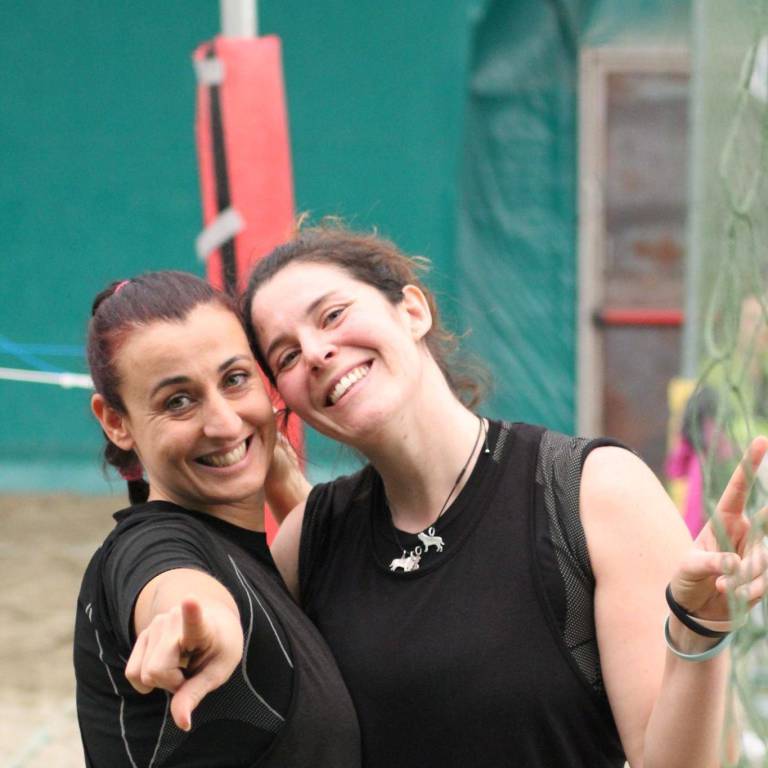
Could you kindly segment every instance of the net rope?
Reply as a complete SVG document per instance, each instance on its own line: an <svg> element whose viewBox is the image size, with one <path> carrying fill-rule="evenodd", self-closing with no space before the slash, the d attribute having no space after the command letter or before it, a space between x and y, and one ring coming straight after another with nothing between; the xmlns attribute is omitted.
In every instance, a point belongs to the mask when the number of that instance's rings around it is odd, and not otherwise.
<svg viewBox="0 0 768 768"><path fill-rule="evenodd" d="M8 357L25 365L25 368L6 366L0 366L0 380L54 385L67 389L92 389L92 380L88 374L65 370L59 366L48 362L44 357L69 358L76 359L81 367L85 362L85 348L81 345L18 343L0 334L0 359Z"/></svg>
<svg viewBox="0 0 768 768"><path fill-rule="evenodd" d="M692 435L703 466L705 508L710 519L729 473L754 436L768 433L768 185L765 174L768 161L768 0L724 6L741 18L726 24L713 0L706 0L699 16L698 47L709 60L693 72L699 79L699 93L708 104L699 114L700 121L709 115L716 126L715 110L725 117L721 130L694 124L693 129L709 133L702 154L693 161L710 165L702 177L711 183L711 197L705 203L706 231L700 232L704 255L698 266L707 278L701 281L700 374L693 398L708 392L714 405L709 423L701 417ZM727 723L741 729L741 749L738 755L724 743L723 766L743 768L762 768L768 764L768 602L765 598L751 611L734 595L728 596L733 614L747 614L747 623L734 637ZM746 512L751 518L768 503L766 462L757 472ZM754 525L750 535L752 546L765 546L765 531ZM724 100L711 97L724 88L731 88ZM718 531L722 546L728 548L722 529Z"/></svg>

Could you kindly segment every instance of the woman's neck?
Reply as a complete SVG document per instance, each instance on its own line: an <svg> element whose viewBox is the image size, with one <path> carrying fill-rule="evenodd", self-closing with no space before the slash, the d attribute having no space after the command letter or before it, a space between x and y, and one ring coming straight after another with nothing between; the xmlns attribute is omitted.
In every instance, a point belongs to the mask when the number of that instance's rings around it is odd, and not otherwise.
<svg viewBox="0 0 768 768"><path fill-rule="evenodd" d="M402 531L418 532L433 524L442 511L455 499L470 475L483 444L482 435L486 427L477 416L460 403L445 384L446 393L432 391L431 396L420 403L414 402L378 435L376 441L363 451L382 477L394 524Z"/></svg>
<svg viewBox="0 0 768 768"><path fill-rule="evenodd" d="M223 504L208 504L200 500L191 499L171 498L172 494L166 494L159 490L155 490L150 482L150 492L148 501L168 501L190 510L205 513L238 527L253 531L263 532L265 528L264 515L264 498L263 494L239 501Z"/></svg>
<svg viewBox="0 0 768 768"><path fill-rule="evenodd" d="M264 509L263 502L256 506L251 503L221 505L204 510L208 513L215 517L238 527L253 531L265 532Z"/></svg>

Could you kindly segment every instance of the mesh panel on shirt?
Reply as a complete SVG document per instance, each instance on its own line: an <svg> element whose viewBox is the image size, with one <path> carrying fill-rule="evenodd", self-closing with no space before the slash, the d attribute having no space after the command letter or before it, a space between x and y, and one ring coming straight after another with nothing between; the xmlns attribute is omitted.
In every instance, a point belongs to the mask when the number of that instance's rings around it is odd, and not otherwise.
<svg viewBox="0 0 768 768"><path fill-rule="evenodd" d="M242 669L238 668L227 683L207 695L193 713L193 727L198 728L206 723L224 720L237 720L265 731L274 733L278 731L284 723L284 719L275 713L253 690L245 678ZM167 709L157 747L154 765L161 766L173 756L175 752L190 735L176 727Z"/></svg>
<svg viewBox="0 0 768 768"><path fill-rule="evenodd" d="M270 733L277 733L285 722L284 716L279 713L257 692L249 678L244 658L228 681L207 695L193 713L193 727L197 728L207 723L225 720L242 722ZM167 708L152 764L159 767L169 760L190 735L175 725ZM255 609L246 592L253 592L249 584L240 576L238 568L230 557L231 564L241 581L241 587L246 593L247 615L243 616L245 628L244 646L247 654L256 618L254 614ZM292 660L286 656L286 663L293 668ZM278 643L280 638L275 634ZM257 620L263 622L263 617Z"/></svg>
<svg viewBox="0 0 768 768"><path fill-rule="evenodd" d="M585 448L590 441L583 438L571 437L547 430L542 436L536 472L536 481L543 489L544 502L554 554L565 591L566 611L563 633L563 641L586 680L597 692L604 693L594 620L593 602L595 585L585 536L579 515L580 483Z"/></svg>

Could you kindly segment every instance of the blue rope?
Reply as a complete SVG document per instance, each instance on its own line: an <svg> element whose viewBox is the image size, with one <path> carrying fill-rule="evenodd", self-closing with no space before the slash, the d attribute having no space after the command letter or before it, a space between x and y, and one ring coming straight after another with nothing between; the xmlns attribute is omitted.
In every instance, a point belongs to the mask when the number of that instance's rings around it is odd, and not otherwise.
<svg viewBox="0 0 768 768"><path fill-rule="evenodd" d="M27 343L27 344L16 345L30 353L51 356L78 357L84 358L85 354L85 347L81 345L51 344ZM3 343L0 339L0 347Z"/></svg>
<svg viewBox="0 0 768 768"><path fill-rule="evenodd" d="M60 373L65 371L56 366L50 364L30 351L30 345L24 345L18 344L0 335L0 351L12 355L34 369L42 371Z"/></svg>

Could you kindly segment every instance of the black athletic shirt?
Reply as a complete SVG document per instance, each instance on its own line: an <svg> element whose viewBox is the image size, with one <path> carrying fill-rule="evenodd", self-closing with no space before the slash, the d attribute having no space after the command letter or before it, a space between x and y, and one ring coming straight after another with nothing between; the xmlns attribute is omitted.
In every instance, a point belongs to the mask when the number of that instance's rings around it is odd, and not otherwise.
<svg viewBox="0 0 768 768"><path fill-rule="evenodd" d="M592 448L610 442L570 438L529 425L492 422L489 434L490 454L481 454L463 490L435 527L434 536L443 538L443 552L429 548L416 571L390 571L390 562L421 542L413 535L393 530L381 479L370 465L354 475L314 488L306 506L300 553L300 578L303 606L329 643L356 705L363 741L363 762L366 768L454 768L621 768L625 758L601 681L592 605L594 582L577 508L582 462Z"/></svg>
<svg viewBox="0 0 768 768"><path fill-rule="evenodd" d="M213 768L280 767L357 768L360 764L360 738L355 713L337 667L321 637L288 595L267 549L265 535L165 502L151 502L116 513L118 524L94 556L86 571L77 605L74 657L77 686L77 709L87 766L95 768ZM177 729L169 713L170 695L161 689L141 696L125 680L124 669L132 644L132 614L135 600L146 583L161 572L180 567L198 569L215 577L230 591L239 609L247 647L242 663L225 684L207 696L193 712L191 733Z"/></svg>

